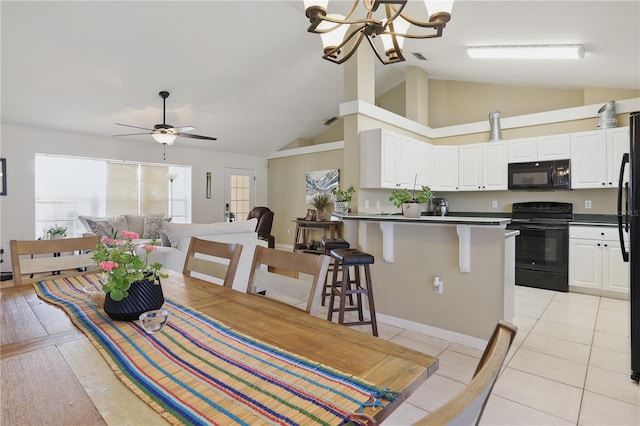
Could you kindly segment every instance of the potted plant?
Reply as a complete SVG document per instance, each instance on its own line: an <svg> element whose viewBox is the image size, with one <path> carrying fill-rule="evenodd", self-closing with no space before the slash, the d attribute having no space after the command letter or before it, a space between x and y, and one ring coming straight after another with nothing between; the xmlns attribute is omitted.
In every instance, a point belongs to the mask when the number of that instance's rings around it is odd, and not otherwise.
<svg viewBox="0 0 640 426"><path fill-rule="evenodd" d="M64 226L56 224L56 225L50 227L46 229L44 234L46 239L58 239L63 238L67 236L67 228Z"/></svg>
<svg viewBox="0 0 640 426"><path fill-rule="evenodd" d="M116 320L135 320L143 312L160 308L164 302L160 281L160 277L165 278L169 276L160 272L161 263L148 263L148 255L157 248L154 241L149 244L144 244L140 246L144 254L140 255L136 254L137 245L132 241L140 237L137 233L124 230L121 234L124 240L113 239L108 236L102 236L96 244L92 258L96 263L98 268L102 273L102 290L107 296L105 300L104 309L109 316Z"/></svg>
<svg viewBox="0 0 640 426"><path fill-rule="evenodd" d="M425 203L434 197L434 194L428 186L422 186L420 191L416 191L414 184L414 189L411 191L407 189L403 189L393 190L389 199L397 207L401 207L405 217L409 217L416 218L421 216L421 208L420 204Z"/></svg>
<svg viewBox="0 0 640 426"><path fill-rule="evenodd" d="M317 209L316 219L319 221L325 220L324 219L323 211L330 202L330 195L326 193L316 194L309 203Z"/></svg>
<svg viewBox="0 0 640 426"><path fill-rule="evenodd" d="M349 204L351 201L353 195L356 191L352 184L348 189L344 190L340 190L339 188L332 188L331 193L335 199L334 210L337 212L347 213L349 209Z"/></svg>

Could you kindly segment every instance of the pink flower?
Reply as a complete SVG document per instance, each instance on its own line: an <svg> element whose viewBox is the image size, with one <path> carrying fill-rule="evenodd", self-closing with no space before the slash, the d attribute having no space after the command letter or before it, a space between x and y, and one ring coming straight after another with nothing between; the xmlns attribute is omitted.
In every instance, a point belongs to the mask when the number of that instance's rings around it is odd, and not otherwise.
<svg viewBox="0 0 640 426"><path fill-rule="evenodd" d="M135 232L129 231L122 231L121 235L125 238L130 239L137 239L139 238L139 234Z"/></svg>
<svg viewBox="0 0 640 426"><path fill-rule="evenodd" d="M153 251L154 251L158 248L156 246L148 244L144 244L143 246L142 244L142 249L148 252Z"/></svg>
<svg viewBox="0 0 640 426"><path fill-rule="evenodd" d="M119 264L113 261L104 261L99 264L99 268L102 270L109 272L113 269L119 267Z"/></svg>

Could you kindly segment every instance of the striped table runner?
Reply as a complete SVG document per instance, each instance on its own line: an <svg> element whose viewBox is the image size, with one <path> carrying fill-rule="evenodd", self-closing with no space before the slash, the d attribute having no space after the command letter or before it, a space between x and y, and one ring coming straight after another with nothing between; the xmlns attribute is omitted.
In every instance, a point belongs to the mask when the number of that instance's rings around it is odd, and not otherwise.
<svg viewBox="0 0 640 426"><path fill-rule="evenodd" d="M163 307L170 312L169 322L162 331L151 335L144 332L138 322L113 322L102 309L91 305L81 289L97 278L89 275L43 281L34 284L37 293L43 300L62 307L100 352L118 376L130 389L173 424L337 424L358 418L356 414L366 406L381 406L397 397L396 393L376 388L358 379L235 332L219 322L185 306L166 300Z"/></svg>

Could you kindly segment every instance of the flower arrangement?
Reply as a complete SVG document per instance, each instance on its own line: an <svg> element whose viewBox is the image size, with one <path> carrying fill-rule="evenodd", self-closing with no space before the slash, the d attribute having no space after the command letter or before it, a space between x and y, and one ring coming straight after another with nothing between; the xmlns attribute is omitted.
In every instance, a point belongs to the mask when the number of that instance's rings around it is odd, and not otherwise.
<svg viewBox="0 0 640 426"><path fill-rule="evenodd" d="M159 285L159 277L167 278L169 276L160 272L161 264L157 263L148 264L148 255L157 248L153 239L150 244L145 244L140 247L146 252L143 256L136 255L135 251L137 244L132 241L140 237L136 232L123 231L121 234L124 240L111 238L110 236L102 236L96 244L92 258L103 273L102 290L106 293L115 301L120 301L129 295L128 291L132 283L145 279L150 279Z"/></svg>

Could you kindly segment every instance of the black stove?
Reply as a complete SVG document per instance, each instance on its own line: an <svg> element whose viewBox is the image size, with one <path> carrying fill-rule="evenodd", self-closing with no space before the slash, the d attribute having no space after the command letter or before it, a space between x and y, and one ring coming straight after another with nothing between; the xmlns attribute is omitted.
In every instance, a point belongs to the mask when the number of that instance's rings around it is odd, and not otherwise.
<svg viewBox="0 0 640 426"><path fill-rule="evenodd" d="M520 231L520 235L516 237L516 256L515 280L516 284L526 286L568 292L569 223L573 218L572 203L548 202L525 202L523 203L514 203L512 207L512 222L506 228Z"/></svg>

